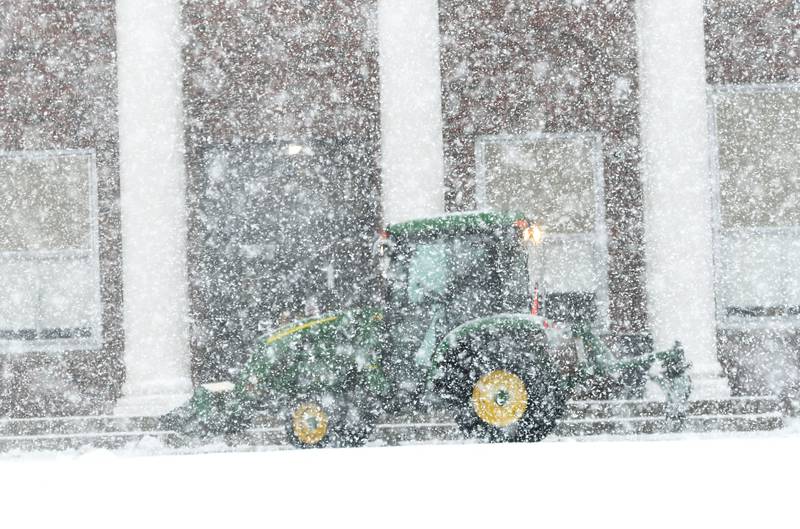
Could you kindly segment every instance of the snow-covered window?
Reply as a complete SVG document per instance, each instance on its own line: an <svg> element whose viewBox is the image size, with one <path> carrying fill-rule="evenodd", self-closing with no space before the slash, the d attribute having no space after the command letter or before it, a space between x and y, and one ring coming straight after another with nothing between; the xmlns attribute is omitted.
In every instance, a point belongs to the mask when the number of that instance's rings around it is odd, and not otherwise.
<svg viewBox="0 0 800 529"><path fill-rule="evenodd" d="M0 352L81 349L97 347L100 336L100 304L97 241L96 189L94 153L85 151L29 152L0 152L0 279Z"/></svg>
<svg viewBox="0 0 800 529"><path fill-rule="evenodd" d="M716 180L716 263L718 319L727 325L778 319L782 321L800 320L800 86L717 87L712 93L712 139L715 143L714 169Z"/></svg>
<svg viewBox="0 0 800 529"><path fill-rule="evenodd" d="M482 136L476 142L477 178L477 201L480 208L500 211L521 212L543 227L545 234L544 243L532 251L531 283L540 283L540 289L544 291L545 314L556 320L590 319L601 325L607 325L607 256L603 196L603 182L600 139L597 134L544 134L517 136Z"/></svg>
<svg viewBox="0 0 800 529"><path fill-rule="evenodd" d="M363 273L370 263L377 213L374 198L377 192L370 163L372 153L368 145L355 141L305 138L301 140L276 140L269 142L211 146L202 154L202 171L195 173L192 189L197 204L189 246L198 264L189 270L199 314L194 334L209 351L243 352L258 328L269 329L281 322L319 311L325 312L367 303L373 294L369 280ZM235 362L231 356L220 356L226 362Z"/></svg>

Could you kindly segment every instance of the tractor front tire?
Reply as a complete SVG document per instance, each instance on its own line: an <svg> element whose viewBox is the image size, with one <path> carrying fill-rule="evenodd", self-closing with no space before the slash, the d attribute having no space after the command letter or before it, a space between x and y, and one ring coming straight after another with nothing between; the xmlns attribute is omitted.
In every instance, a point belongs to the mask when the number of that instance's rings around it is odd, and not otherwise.
<svg viewBox="0 0 800 529"><path fill-rule="evenodd" d="M291 443L298 448L345 447L361 446L369 440L377 421L377 400L364 391L351 390L341 395L334 396L301 398L295 399L288 409L286 420L287 435Z"/></svg>
<svg viewBox="0 0 800 529"><path fill-rule="evenodd" d="M287 436L292 445L298 448L321 448L329 444L331 437L331 421L336 412L334 407L330 403L331 399L326 399L315 396L309 397L298 397L291 402L286 412L286 428Z"/></svg>
<svg viewBox="0 0 800 529"><path fill-rule="evenodd" d="M531 329L500 330L494 329L474 334L453 349L445 359L441 394L455 413L456 422L464 434L493 442L530 442L542 440L554 429L557 419L564 413L566 397L559 383L560 375L555 365L548 355L541 334Z"/></svg>

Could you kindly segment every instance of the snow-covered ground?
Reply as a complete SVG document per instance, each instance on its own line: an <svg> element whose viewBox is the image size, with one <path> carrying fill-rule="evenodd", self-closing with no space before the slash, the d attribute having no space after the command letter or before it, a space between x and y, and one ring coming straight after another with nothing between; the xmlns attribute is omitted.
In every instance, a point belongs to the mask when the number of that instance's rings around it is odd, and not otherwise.
<svg viewBox="0 0 800 529"><path fill-rule="evenodd" d="M780 432L748 434L708 434L669 436L641 436L637 440L578 442L562 439L535 444L496 445L461 443L314 450L150 455L159 448L144 441L136 447L115 452L99 450L33 454L5 454L0 461L0 527L130 527L141 528L226 527L230 528L335 527L576 527L743 527L764 528L800 526L797 485L800 474L800 425L796 421Z"/></svg>

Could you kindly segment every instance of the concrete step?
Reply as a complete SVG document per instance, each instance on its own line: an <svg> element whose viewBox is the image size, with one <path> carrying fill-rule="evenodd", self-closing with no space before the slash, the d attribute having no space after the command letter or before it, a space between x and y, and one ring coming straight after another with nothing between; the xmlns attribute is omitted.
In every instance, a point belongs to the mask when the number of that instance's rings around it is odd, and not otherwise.
<svg viewBox="0 0 800 529"><path fill-rule="evenodd" d="M176 435L170 432L159 432L147 433L136 431L137 432L91 433L87 432L74 434L49 434L9 436L0 437L0 452L19 451L55 450L76 449L86 447L115 449L139 442L148 434L162 439Z"/></svg>
<svg viewBox="0 0 800 529"><path fill-rule="evenodd" d="M693 400L689 402L689 407L688 411L689 415L741 415L775 413L782 413L782 408L780 400L774 397L768 396L760 396L756 397L732 397L727 399L713 400Z"/></svg>
<svg viewBox="0 0 800 529"><path fill-rule="evenodd" d="M779 400L769 397L739 397L723 400L699 400L689 402L688 417L680 424L664 419L664 403L655 401L570 401L553 435L558 436L629 435L678 432L745 431L775 430L784 427ZM157 417L126 417L104 416L25 419L0 419L0 451L21 450L55 450L90 446L106 448L120 448L150 436L171 447L207 447L209 442L225 446L281 446L287 443L283 421L279 418L264 415L257 418L252 428L240 434L211 440L191 440L172 432L160 431ZM373 439L391 445L407 442L443 441L463 439L449 411L439 409L393 416L378 425Z"/></svg>
<svg viewBox="0 0 800 529"><path fill-rule="evenodd" d="M656 418L665 416L665 405L663 401L643 400L583 400L568 402L564 418L571 419L630 417L651 417ZM688 415L740 415L774 413L781 413L780 401L773 397L733 397L728 399L712 400L690 400L687 411Z"/></svg>
<svg viewBox="0 0 800 529"><path fill-rule="evenodd" d="M159 429L157 417L82 416L78 417L25 418L0 419L0 437L17 436L89 433L109 433L129 431L153 431ZM660 418L664 416L664 402L641 400L617 401L568 401L563 420L604 419L639 417ZM779 401L771 397L738 397L722 400L703 400L689 401L688 415L739 415L779 413L781 409ZM438 423L452 422L452 415L446 410L438 409L392 416L388 422L395 424ZM254 427L274 427L282 424L282 419L261 414L256 420Z"/></svg>
<svg viewBox="0 0 800 529"><path fill-rule="evenodd" d="M0 419L0 437L15 436L48 435L66 435L82 433L109 433L131 431L147 431L158 430L158 418L150 416L144 417L92 416L75 416L73 417L24 418L14 418Z"/></svg>
<svg viewBox="0 0 800 529"><path fill-rule="evenodd" d="M740 415L699 415L689 416L681 423L670 421L662 417L620 417L601 419L569 419L561 420L553 434L557 436L580 436L609 434L624 435L688 432L698 433L705 432L725 432L738 431L742 432L759 431L768 431L781 429L784 425L782 413L769 412L771 413Z"/></svg>

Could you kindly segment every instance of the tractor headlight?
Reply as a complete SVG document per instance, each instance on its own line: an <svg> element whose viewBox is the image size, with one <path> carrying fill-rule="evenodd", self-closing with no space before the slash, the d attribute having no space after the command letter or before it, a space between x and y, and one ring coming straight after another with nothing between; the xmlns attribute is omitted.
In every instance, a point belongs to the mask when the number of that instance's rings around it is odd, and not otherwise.
<svg viewBox="0 0 800 529"><path fill-rule="evenodd" d="M544 237L544 233L540 226L533 224L523 230L522 235L524 241L533 243L533 244L537 245L541 243Z"/></svg>

